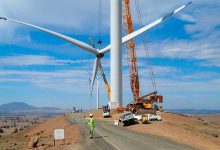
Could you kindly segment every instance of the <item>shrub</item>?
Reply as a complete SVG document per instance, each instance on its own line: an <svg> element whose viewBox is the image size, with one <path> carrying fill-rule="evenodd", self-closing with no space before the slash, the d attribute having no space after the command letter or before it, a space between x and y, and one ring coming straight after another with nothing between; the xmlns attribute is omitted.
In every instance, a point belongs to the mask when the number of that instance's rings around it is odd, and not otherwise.
<svg viewBox="0 0 220 150"><path fill-rule="evenodd" d="M0 128L0 133L4 133L4 130Z"/></svg>
<svg viewBox="0 0 220 150"><path fill-rule="evenodd" d="M13 132L13 133L17 133L18 131L18 129L16 127L14 131Z"/></svg>

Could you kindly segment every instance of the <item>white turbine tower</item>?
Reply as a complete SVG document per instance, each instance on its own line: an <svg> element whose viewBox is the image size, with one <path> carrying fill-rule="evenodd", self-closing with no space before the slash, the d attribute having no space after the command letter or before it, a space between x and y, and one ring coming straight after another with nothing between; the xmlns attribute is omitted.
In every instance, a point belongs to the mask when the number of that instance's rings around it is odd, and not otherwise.
<svg viewBox="0 0 220 150"><path fill-rule="evenodd" d="M191 2L188 3L178 8L167 15L147 25L136 31L121 38L122 19L121 14L122 1L120 0L110 0L111 13L111 21L110 25L111 31L111 44L106 47L105 48L100 50L96 49L89 45L83 42L65 35L56 32L51 30L45 29L45 28L34 25L17 20L4 17L0 17L1 20L9 21L28 26L48 33L52 35L56 36L81 48L95 55L96 57L94 62L94 66L91 84L91 90L92 90L101 59L104 55L106 53L110 51L111 48L111 61L110 65L111 69L111 82L110 80L111 86L111 98L110 102L111 108L115 108L122 105L122 67L121 69L122 61L122 57L121 44L125 43L130 40L138 36L146 31L168 19L173 16L178 12L188 6Z"/></svg>
<svg viewBox="0 0 220 150"><path fill-rule="evenodd" d="M96 99L97 109L99 109L99 101L100 103L99 96L99 79L103 76L96 77L97 81L96 82L97 90L96 97L97 95Z"/></svg>
<svg viewBox="0 0 220 150"><path fill-rule="evenodd" d="M99 79L102 78L102 74L101 76L96 77L96 89L97 87L96 92L96 108L99 109L100 100L99 93ZM92 93L91 94L92 96Z"/></svg>

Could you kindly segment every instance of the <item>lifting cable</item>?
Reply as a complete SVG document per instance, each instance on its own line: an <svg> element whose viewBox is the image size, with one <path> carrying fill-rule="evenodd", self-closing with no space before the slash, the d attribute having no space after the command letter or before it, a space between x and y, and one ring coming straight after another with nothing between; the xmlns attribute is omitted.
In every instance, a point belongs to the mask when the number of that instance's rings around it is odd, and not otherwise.
<svg viewBox="0 0 220 150"><path fill-rule="evenodd" d="M147 42L145 35L145 33L143 33L142 38L144 44L144 48L146 57L147 64L149 69L149 72L153 88L154 92L155 90L156 92L157 88L156 84L153 70L152 63L150 56L150 55ZM138 0L135 0L135 5L138 18L139 22L139 24L142 28L143 27L143 23L142 18L139 7Z"/></svg>
<svg viewBox="0 0 220 150"><path fill-rule="evenodd" d="M98 40L97 44L99 49L101 48L102 42L101 38L102 30L102 0L99 0L98 15Z"/></svg>
<svg viewBox="0 0 220 150"><path fill-rule="evenodd" d="M102 42L101 38L102 30L102 0L99 0L98 5L98 13L97 17L98 15L98 21L97 19L98 25L98 40L97 45L98 49L101 49ZM91 92L90 86L89 86L90 98L90 104L89 104L91 108L93 99L92 97L93 96L92 94L92 90ZM89 39L91 43L93 48L97 47L96 46L96 44L94 42L92 37L89 38ZM89 66L89 70L88 72L90 75L92 71L92 67L93 68L91 64L93 63L91 62ZM91 84L91 80L89 77L89 85L90 85Z"/></svg>

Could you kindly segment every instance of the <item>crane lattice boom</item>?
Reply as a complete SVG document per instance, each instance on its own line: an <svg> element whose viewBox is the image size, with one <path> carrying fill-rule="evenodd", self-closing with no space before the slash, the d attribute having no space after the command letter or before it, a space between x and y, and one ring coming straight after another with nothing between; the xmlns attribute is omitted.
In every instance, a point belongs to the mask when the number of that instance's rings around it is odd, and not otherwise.
<svg viewBox="0 0 220 150"><path fill-rule="evenodd" d="M137 62L135 46L135 42L134 39L133 39L126 43L126 47L127 59L129 73L130 79L130 84L133 96L135 101L138 101L140 93L140 89L138 73ZM123 27L125 31L126 34L129 34L133 32L133 26L131 12L130 8L130 4L129 0L123 0L123 6L122 10L123 22L124 26Z"/></svg>

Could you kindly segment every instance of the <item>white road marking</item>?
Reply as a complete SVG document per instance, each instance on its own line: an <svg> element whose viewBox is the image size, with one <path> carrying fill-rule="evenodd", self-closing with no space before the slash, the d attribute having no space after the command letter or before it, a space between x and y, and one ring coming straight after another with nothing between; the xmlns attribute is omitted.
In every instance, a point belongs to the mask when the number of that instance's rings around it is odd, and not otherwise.
<svg viewBox="0 0 220 150"><path fill-rule="evenodd" d="M120 150L120 148L118 147L109 140L103 135L102 135L100 131L98 131L95 127L96 132L101 136L114 147L118 150Z"/></svg>

